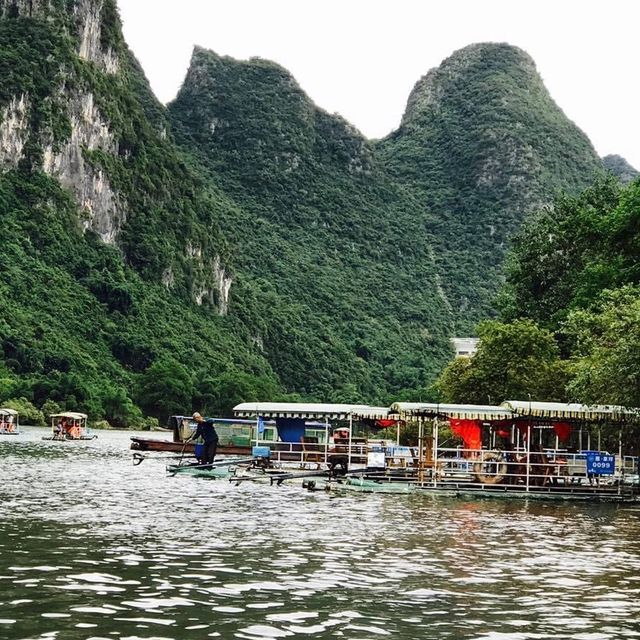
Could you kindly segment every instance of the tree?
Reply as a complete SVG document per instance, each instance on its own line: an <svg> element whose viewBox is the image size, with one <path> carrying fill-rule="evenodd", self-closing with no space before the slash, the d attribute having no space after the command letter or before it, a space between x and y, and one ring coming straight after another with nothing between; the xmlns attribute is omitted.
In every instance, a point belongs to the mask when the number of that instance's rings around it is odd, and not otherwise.
<svg viewBox="0 0 640 640"><path fill-rule="evenodd" d="M640 287L628 286L615 291L607 292L597 306L590 310L579 310L571 313L564 329L573 341L573 350L576 361L576 375L570 386L572 396L584 402L640 407Z"/></svg>
<svg viewBox="0 0 640 640"><path fill-rule="evenodd" d="M226 416L230 416L234 406L242 402L273 401L279 394L278 384L272 378L265 376L258 376L234 370L230 370L218 376L205 379L198 387L195 397L201 412Z"/></svg>
<svg viewBox="0 0 640 640"><path fill-rule="evenodd" d="M457 358L445 369L438 382L438 386L444 401L460 403L498 404L505 400L531 398L543 401L564 400L570 372L568 363L560 360L558 346L553 334L528 320L519 320L509 324L491 321L480 324L478 331L480 340L477 353L470 359Z"/></svg>
<svg viewBox="0 0 640 640"><path fill-rule="evenodd" d="M134 404L123 387L106 386L103 390L101 400L105 419L113 426L119 428L128 428L134 421L139 421L142 417L140 410Z"/></svg>
<svg viewBox="0 0 640 640"><path fill-rule="evenodd" d="M169 415L189 413L192 407L193 381L189 372L176 360L169 358L163 358L155 362L142 374L138 390L138 401L147 413L162 420L166 420Z"/></svg>
<svg viewBox="0 0 640 640"><path fill-rule="evenodd" d="M551 329L557 329L571 308L585 307L593 302L604 288L615 286L624 276L624 268L630 257L623 247L623 235L618 230L625 227L625 216L620 207L621 192L619 183L612 178L600 181L576 197L560 196L555 203L525 225L515 239L506 263L507 281L500 295L500 305L505 319L528 318Z"/></svg>

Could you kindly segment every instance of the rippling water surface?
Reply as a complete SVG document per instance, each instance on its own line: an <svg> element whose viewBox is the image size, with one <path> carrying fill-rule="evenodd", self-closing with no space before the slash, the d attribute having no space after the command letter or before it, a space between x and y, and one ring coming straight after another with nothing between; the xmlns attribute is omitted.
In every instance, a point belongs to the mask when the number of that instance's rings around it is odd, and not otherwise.
<svg viewBox="0 0 640 640"><path fill-rule="evenodd" d="M296 486L232 485L227 481L165 476L164 465L150 460L133 467L127 433L101 432L97 440L84 443L41 442L44 430L26 429L24 435L0 439L0 638L119 639L282 638L414 639L443 638L486 640L544 638L599 640L640 637L640 511L637 507L474 501L427 496L345 495L309 493Z"/></svg>

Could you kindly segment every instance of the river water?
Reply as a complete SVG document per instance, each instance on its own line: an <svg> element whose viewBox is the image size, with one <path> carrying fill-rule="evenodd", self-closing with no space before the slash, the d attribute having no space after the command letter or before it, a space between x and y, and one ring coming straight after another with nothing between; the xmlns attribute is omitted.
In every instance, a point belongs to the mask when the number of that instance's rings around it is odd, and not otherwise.
<svg viewBox="0 0 640 640"><path fill-rule="evenodd" d="M232 485L228 481L166 476L163 464L149 460L133 467L128 433L100 432L98 440L82 443L41 442L45 429L27 428L21 436L0 438L0 638L119 639L287 638L524 640L538 638L602 640L640 637L640 508L632 506L527 503L520 501L470 501L430 496L308 493L298 486Z"/></svg>

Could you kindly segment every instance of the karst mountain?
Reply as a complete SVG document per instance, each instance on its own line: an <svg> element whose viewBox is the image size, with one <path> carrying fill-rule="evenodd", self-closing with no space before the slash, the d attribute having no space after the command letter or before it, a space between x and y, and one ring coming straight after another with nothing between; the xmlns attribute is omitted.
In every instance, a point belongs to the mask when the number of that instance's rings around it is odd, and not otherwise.
<svg viewBox="0 0 640 640"><path fill-rule="evenodd" d="M146 414L160 416L197 407L208 412L227 412L235 401L286 398L375 403L421 397L452 354L450 338L472 333L476 322L492 315L508 242L525 218L550 201L559 190L578 191L606 169L586 136L554 104L527 53L507 44L476 44L457 52L417 82L399 128L383 140L369 141L347 121L316 106L287 70L261 58L242 62L196 47L178 97L166 107L155 98L141 68L125 43L115 0L0 0L0 211L4 244L0 256L0 397L25 398L38 406L48 400L126 425Z"/></svg>

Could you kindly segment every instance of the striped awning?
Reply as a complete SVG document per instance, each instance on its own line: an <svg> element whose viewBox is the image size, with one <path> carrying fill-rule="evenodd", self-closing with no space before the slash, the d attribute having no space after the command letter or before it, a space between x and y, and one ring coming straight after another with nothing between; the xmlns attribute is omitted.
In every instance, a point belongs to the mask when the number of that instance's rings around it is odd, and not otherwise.
<svg viewBox="0 0 640 640"><path fill-rule="evenodd" d="M487 421L495 421L508 420L513 418L513 412L501 406L428 403L396 402L392 405L391 410L399 414L401 418L405 419L413 417L423 417L432 418L436 417L446 419L450 418L467 419Z"/></svg>
<svg viewBox="0 0 640 640"><path fill-rule="evenodd" d="M310 403L248 402L236 405L233 409L234 415L238 417L250 417L261 416L267 418L290 418L339 420L360 419L386 419L390 413L389 409L385 407L374 407L366 405L338 404Z"/></svg>
<svg viewBox="0 0 640 640"><path fill-rule="evenodd" d="M569 419L591 421L627 422L640 420L640 410L636 408L628 408L612 405L588 405L576 403L534 402L513 400L503 402L501 406L520 417L527 416L552 419Z"/></svg>

